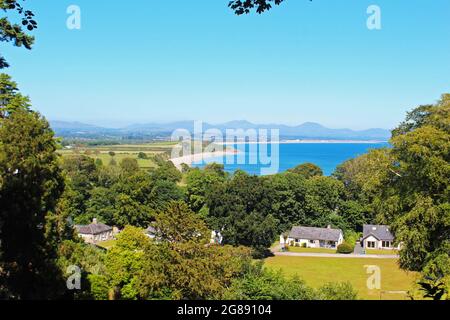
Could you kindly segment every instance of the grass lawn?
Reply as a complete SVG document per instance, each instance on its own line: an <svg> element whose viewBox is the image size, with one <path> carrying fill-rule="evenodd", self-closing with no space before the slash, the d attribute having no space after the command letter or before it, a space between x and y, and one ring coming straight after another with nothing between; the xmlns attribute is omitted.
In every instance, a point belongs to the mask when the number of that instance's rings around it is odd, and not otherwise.
<svg viewBox="0 0 450 320"><path fill-rule="evenodd" d="M366 254L371 255L398 255L398 251L396 250L384 250L370 249L366 249Z"/></svg>
<svg viewBox="0 0 450 320"><path fill-rule="evenodd" d="M115 244L117 240L107 240L109 241L105 241L97 243L97 246L104 248L108 250L112 248Z"/></svg>
<svg viewBox="0 0 450 320"><path fill-rule="evenodd" d="M357 291L360 299L367 299L374 300L382 298L388 300L407 299L406 294L391 293L381 292L384 291L406 291L410 290L416 276L414 273L407 273L399 269L397 263L398 259L375 259L341 258L295 257L282 256L275 256L265 260L265 265L269 268L276 270L282 270L286 276L290 277L296 275L305 280L308 285L317 288L329 282L350 282ZM369 290L366 285L367 281L370 276L366 271L365 265L378 266L381 270L381 290Z"/></svg>
<svg viewBox="0 0 450 320"><path fill-rule="evenodd" d="M320 248L307 248L290 246L288 248L288 252L303 253L327 253L336 254L336 249Z"/></svg>

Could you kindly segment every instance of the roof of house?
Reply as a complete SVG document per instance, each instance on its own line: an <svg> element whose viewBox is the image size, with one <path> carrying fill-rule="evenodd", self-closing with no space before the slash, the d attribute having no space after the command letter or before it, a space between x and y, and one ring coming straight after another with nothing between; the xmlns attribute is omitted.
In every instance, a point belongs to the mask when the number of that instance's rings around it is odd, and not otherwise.
<svg viewBox="0 0 450 320"><path fill-rule="evenodd" d="M111 231L114 229L113 228L107 225L100 223L91 223L93 224L85 225L76 225L75 228L79 234L97 235L102 233Z"/></svg>
<svg viewBox="0 0 450 320"><path fill-rule="evenodd" d="M153 226L149 226L145 231L145 233L152 236L156 235L157 231Z"/></svg>
<svg viewBox="0 0 450 320"><path fill-rule="evenodd" d="M365 239L370 236L372 236L379 240L383 241L393 241L394 237L392 233L390 232L389 227L390 226L383 225L364 225L363 228L363 239Z"/></svg>
<svg viewBox="0 0 450 320"><path fill-rule="evenodd" d="M337 242L342 234L342 232L340 229L322 228L296 226L292 228L289 234L289 237L292 238L311 240L336 241Z"/></svg>

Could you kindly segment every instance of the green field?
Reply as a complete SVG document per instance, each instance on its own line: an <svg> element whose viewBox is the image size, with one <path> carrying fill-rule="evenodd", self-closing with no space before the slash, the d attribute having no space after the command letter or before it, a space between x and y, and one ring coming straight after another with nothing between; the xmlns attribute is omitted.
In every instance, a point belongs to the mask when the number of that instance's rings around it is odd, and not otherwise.
<svg viewBox="0 0 450 320"><path fill-rule="evenodd" d="M169 142L154 142L156 143L140 144L107 145L95 146L81 146L70 149L64 149L57 151L64 157L75 155L85 155L95 159L93 160L100 159L104 165L109 165L112 158L109 154L110 151L115 153L114 159L118 165L125 158L132 158L137 160L140 167L144 169L152 168L156 167L156 163L152 158L156 155L164 154L169 155L175 143ZM139 159L138 155L141 151L147 155L148 159Z"/></svg>
<svg viewBox="0 0 450 320"><path fill-rule="evenodd" d="M114 159L118 165L125 158L131 158L136 159L139 165L139 167L144 169L157 167L154 161L150 159L140 159L138 158L138 154L134 153L120 153L116 152ZM110 162L112 158L109 154L102 154L104 153L97 155L89 155L90 157L94 159L94 160L99 159L103 162L104 165L108 165Z"/></svg>
<svg viewBox="0 0 450 320"><path fill-rule="evenodd" d="M336 249L320 248L307 248L290 246L288 248L288 252L303 253L327 253L336 254Z"/></svg>
<svg viewBox="0 0 450 320"><path fill-rule="evenodd" d="M396 259L374 259L352 258L335 258L303 257L275 256L265 260L265 265L269 268L276 270L282 270L285 275L290 277L296 275L305 280L308 285L317 288L329 282L350 282L357 291L360 299L368 299L373 300L377 299L390 300L394 300L407 299L406 293L402 293L386 292L389 291L406 291L410 290L415 279L416 275L413 273L407 273L399 269ZM378 266L381 271L381 290L369 290L366 285L369 275L364 267L368 265Z"/></svg>
<svg viewBox="0 0 450 320"><path fill-rule="evenodd" d="M398 255L398 251L396 250L382 250L370 249L366 249L366 254L371 255Z"/></svg>

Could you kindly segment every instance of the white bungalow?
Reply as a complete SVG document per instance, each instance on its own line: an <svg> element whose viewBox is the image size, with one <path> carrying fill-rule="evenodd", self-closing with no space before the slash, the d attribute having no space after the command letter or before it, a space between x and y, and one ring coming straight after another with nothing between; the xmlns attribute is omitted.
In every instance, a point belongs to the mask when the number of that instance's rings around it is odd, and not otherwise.
<svg viewBox="0 0 450 320"><path fill-rule="evenodd" d="M280 236L280 244L284 245L295 246L310 248L335 248L344 242L344 238L342 230L338 229L332 229L330 225L326 228L316 228L310 227L294 226L287 236L287 239L284 235Z"/></svg>

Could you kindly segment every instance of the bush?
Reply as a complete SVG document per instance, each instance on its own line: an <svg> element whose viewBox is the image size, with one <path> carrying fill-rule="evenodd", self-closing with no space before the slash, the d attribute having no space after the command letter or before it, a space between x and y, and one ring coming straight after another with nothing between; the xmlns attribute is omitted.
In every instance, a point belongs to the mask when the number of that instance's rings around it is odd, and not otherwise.
<svg viewBox="0 0 450 320"><path fill-rule="evenodd" d="M337 247L337 253L344 254L349 254L353 253L354 249L354 246L348 243L345 242L343 243Z"/></svg>
<svg viewBox="0 0 450 320"><path fill-rule="evenodd" d="M147 154L143 152L139 152L138 157L140 159L148 159L148 158Z"/></svg>
<svg viewBox="0 0 450 320"><path fill-rule="evenodd" d="M328 283L323 286L317 291L318 299L323 300L357 300L357 293L354 289L350 283L346 282L347 283Z"/></svg>

